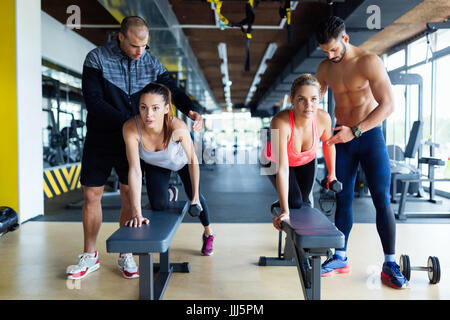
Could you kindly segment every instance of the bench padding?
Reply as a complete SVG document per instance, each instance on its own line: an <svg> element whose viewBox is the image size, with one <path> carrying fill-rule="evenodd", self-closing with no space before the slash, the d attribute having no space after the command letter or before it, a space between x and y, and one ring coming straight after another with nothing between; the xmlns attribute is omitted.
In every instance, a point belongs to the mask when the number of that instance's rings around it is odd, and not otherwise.
<svg viewBox="0 0 450 320"><path fill-rule="evenodd" d="M313 208L304 205L301 209L290 209L290 215L289 220L284 221L282 225L283 229L293 241L298 248L314 249L317 248L344 248L344 236L328 219L324 214Z"/></svg>
<svg viewBox="0 0 450 320"><path fill-rule="evenodd" d="M149 225L144 224L139 228L122 227L112 234L106 242L107 248L107 252L113 252L117 253L126 252L136 253L165 252L168 250L172 240L189 207L189 202L181 201L174 202L176 203L171 202L166 210L162 211L142 210L143 216L149 219Z"/></svg>

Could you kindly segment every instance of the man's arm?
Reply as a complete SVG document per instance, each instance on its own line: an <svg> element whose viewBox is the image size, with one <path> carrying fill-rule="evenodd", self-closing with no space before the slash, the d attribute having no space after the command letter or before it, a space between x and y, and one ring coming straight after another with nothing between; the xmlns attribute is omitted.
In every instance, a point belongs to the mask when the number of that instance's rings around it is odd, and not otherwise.
<svg viewBox="0 0 450 320"><path fill-rule="evenodd" d="M113 126L122 126L123 122L128 119L128 115L107 102L104 98L104 95L102 82L103 76L99 65L95 58L94 54L92 52L87 55L83 68L82 81L82 91L86 106L86 108L89 113L102 118L109 122Z"/></svg>
<svg viewBox="0 0 450 320"><path fill-rule="evenodd" d="M394 101L392 89L389 77L381 60L377 55L371 54L362 58L361 67L364 76L368 79L370 88L374 97L378 104L378 106L362 121L357 126L363 133L377 126L389 116L394 110Z"/></svg>

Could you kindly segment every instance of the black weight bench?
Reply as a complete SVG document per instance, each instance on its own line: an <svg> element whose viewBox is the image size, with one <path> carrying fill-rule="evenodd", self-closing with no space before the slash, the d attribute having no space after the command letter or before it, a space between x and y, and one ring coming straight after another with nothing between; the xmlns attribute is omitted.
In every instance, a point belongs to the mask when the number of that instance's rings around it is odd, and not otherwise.
<svg viewBox="0 0 450 320"><path fill-rule="evenodd" d="M286 247L291 247L293 256L297 267L305 299L310 300L320 300L321 292L321 256L330 256L331 252L330 248L343 248L345 243L344 236L328 219L325 215L316 209L312 208L309 204L305 204L301 209L290 209L290 215L289 220L285 220L281 224L283 231L287 233L286 242ZM285 263L278 264L269 262L278 258L271 258L261 257L258 265L289 265ZM280 212L280 207L275 202L272 206L272 213L277 216Z"/></svg>
<svg viewBox="0 0 450 320"><path fill-rule="evenodd" d="M162 211L142 210L143 216L149 219L149 225L144 224L139 228L133 228L124 226L120 228L109 237L106 242L107 252L116 253L126 253L130 252L139 256L139 291L141 300L160 300L163 296L172 272L190 272L190 267L188 262L180 263L169 263L169 248L173 238L189 207L189 203L184 201L170 202L168 209ZM153 263L153 253L160 253L160 264ZM153 278L153 271L158 272L154 280Z"/></svg>

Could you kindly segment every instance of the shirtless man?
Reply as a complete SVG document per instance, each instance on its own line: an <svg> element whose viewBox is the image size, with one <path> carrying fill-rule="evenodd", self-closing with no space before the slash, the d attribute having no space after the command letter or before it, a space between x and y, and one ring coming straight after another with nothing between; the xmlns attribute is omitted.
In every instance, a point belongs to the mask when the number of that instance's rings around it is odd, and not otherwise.
<svg viewBox="0 0 450 320"><path fill-rule="evenodd" d="M320 23L316 31L316 37L321 49L329 58L320 63L316 75L321 87L321 96L325 94L328 87L333 91L335 102L335 112L336 122L335 135L328 140L327 145L336 145L336 178L343 183L343 191L337 194L337 203L335 217L335 225L345 236L345 248L336 248L335 254L322 265L321 276L326 276L336 273L345 273L350 271L346 252L348 239L353 222L352 201L356 174L359 162L366 176L372 199L376 209L376 227L381 240L385 258L381 274L382 283L395 288L408 288L408 281L401 273L395 261L395 236L396 228L394 215L390 205L390 164L380 125L393 111L394 107L393 95L388 75L380 58L376 55L350 44L343 20L333 16Z"/></svg>

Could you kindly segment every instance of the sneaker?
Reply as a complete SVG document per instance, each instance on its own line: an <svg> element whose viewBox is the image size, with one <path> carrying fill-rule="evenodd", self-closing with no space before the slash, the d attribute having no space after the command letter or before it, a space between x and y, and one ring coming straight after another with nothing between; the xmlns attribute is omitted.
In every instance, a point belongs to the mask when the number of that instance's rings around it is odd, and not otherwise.
<svg viewBox="0 0 450 320"><path fill-rule="evenodd" d="M382 283L393 288L400 289L408 288L409 286L408 280L406 278L400 271L400 267L394 262L384 262L383 265L381 275L381 279Z"/></svg>
<svg viewBox="0 0 450 320"><path fill-rule="evenodd" d="M339 256L335 254L334 253L333 257L324 262L321 268L321 276L325 277L333 275L335 273L349 273L351 269L348 263L348 258L343 259Z"/></svg>
<svg viewBox="0 0 450 320"><path fill-rule="evenodd" d="M126 279L131 279L140 277L139 276L139 269L136 264L132 254L130 253L123 253L125 254L120 254L118 260L118 267L122 274Z"/></svg>
<svg viewBox="0 0 450 320"><path fill-rule="evenodd" d="M99 260L98 253L96 250L94 255L88 253L84 253L78 256L79 260L78 264L74 266L69 266L67 269L67 278L71 280L75 280L82 279L90 273L99 269L100 265Z"/></svg>
<svg viewBox="0 0 450 320"><path fill-rule="evenodd" d="M202 255L206 256L210 256L213 255L213 243L214 237L213 235L207 236L204 233L202 237L203 241L203 245L201 251Z"/></svg>
<svg viewBox="0 0 450 320"><path fill-rule="evenodd" d="M177 201L178 197L178 191L177 187L173 186L174 185L169 185L168 191L169 193L169 201Z"/></svg>

